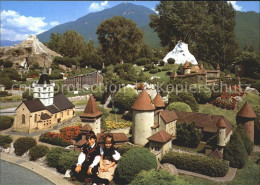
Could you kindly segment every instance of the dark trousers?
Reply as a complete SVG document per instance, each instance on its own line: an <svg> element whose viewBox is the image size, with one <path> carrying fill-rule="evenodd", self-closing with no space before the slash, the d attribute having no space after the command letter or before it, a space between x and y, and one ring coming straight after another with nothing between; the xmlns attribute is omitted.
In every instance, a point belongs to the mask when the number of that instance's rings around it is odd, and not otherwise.
<svg viewBox="0 0 260 185"><path fill-rule="evenodd" d="M83 162L81 169L81 170L82 171L78 172L75 171L76 165L73 165L71 168L71 178L75 177L78 181L83 182L85 181L85 178L89 178L96 179L97 175L98 167L100 165L98 165L93 168L92 169L92 173L93 174L89 175L87 173L89 166L90 165L88 165L84 163Z"/></svg>

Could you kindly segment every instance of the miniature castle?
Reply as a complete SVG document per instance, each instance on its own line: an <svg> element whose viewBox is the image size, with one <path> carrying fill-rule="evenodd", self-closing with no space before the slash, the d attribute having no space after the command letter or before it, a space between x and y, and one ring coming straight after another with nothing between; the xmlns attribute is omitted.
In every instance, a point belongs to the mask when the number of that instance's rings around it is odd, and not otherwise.
<svg viewBox="0 0 260 185"><path fill-rule="evenodd" d="M217 70L206 70L202 63L200 66L194 65L195 66L190 66L189 62L185 61L187 62L183 65L183 73L182 75L178 75L175 70L171 75L171 79L175 80L177 78L184 79L192 83L207 84L211 85L212 84L219 83L220 79L220 67L218 63L217 68Z"/></svg>
<svg viewBox="0 0 260 185"><path fill-rule="evenodd" d="M202 130L203 136L209 146L212 139L216 138L216 143L205 153L211 155L219 154L218 157L222 158L223 157L222 153L224 148L230 139L233 132L233 126L224 116L199 113L193 112L174 111L165 110L165 106L159 94L152 101L147 92L143 90L138 97L132 106L133 112L133 143L139 145L149 147L159 160L162 158L165 153L172 149L172 145L171 144L172 140L176 138L176 124L189 123L195 122L196 127ZM251 139L253 140L254 126L254 119L256 115L247 101L236 116L245 127Z"/></svg>
<svg viewBox="0 0 260 185"><path fill-rule="evenodd" d="M62 94L56 95L54 97L54 89L55 83L51 83L48 76L46 72L46 68L44 66L43 72L40 77L38 83L32 83L33 89L33 100L24 101L17 107L14 122L12 129L13 131L30 132L36 131L42 129L47 129L51 128L57 124L64 122L72 118L75 114L75 108L73 104Z"/></svg>

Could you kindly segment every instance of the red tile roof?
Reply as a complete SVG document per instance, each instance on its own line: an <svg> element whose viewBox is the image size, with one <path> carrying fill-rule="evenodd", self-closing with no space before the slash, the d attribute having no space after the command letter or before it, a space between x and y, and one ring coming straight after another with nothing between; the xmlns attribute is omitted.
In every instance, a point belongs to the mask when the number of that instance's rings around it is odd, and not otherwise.
<svg viewBox="0 0 260 185"><path fill-rule="evenodd" d="M256 115L254 111L248 101L246 101L242 108L240 110L237 114L237 116L249 118L256 118Z"/></svg>
<svg viewBox="0 0 260 185"><path fill-rule="evenodd" d="M165 107L165 105L159 93L158 93L154 99L153 102L154 102L154 106L157 108L161 108Z"/></svg>
<svg viewBox="0 0 260 185"><path fill-rule="evenodd" d="M226 124L226 136L233 130L233 126L232 125L224 116L218 115L212 115L200 113L191 112L175 111L178 117L178 119L177 123L191 123L194 121L197 127L203 128L202 129L203 131L213 133L217 133L218 129L218 127L217 125L221 117L223 119Z"/></svg>
<svg viewBox="0 0 260 185"><path fill-rule="evenodd" d="M132 109L137 110L146 110L150 111L155 109L155 108L152 104L152 103L151 99L146 91L147 90L143 90L137 98L132 106Z"/></svg>
<svg viewBox="0 0 260 185"><path fill-rule="evenodd" d="M128 140L127 136L123 133L97 133L97 142L100 143L104 143L104 140L107 135L111 135L116 143L119 142L128 142Z"/></svg>
<svg viewBox="0 0 260 185"><path fill-rule="evenodd" d="M168 133L164 130L162 130L149 137L147 139L151 141L157 141L155 142L165 143L170 140L172 139L172 135Z"/></svg>
<svg viewBox="0 0 260 185"><path fill-rule="evenodd" d="M87 142L86 137L86 135L82 135L82 139L75 143L74 145L79 146L81 146Z"/></svg>
<svg viewBox="0 0 260 185"><path fill-rule="evenodd" d="M163 119L166 124L178 119L178 117L176 113L175 112L175 111L164 110L162 111L161 111L160 115L162 119Z"/></svg>
<svg viewBox="0 0 260 185"><path fill-rule="evenodd" d="M85 124L80 130L80 131L87 132L93 129L91 127L89 124Z"/></svg>
<svg viewBox="0 0 260 185"><path fill-rule="evenodd" d="M225 121L224 121L223 117L221 117L218 122L217 125L217 126L222 128L226 128L226 126L227 126Z"/></svg>
<svg viewBox="0 0 260 185"><path fill-rule="evenodd" d="M97 106L93 95L91 95L87 104L83 113L80 117L87 117L94 118L99 116L103 114L102 113L98 108Z"/></svg>

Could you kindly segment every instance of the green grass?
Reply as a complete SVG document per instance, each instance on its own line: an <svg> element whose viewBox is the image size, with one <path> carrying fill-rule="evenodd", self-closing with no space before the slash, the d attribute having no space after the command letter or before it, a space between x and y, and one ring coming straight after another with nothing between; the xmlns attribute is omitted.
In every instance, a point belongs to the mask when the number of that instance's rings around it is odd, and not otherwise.
<svg viewBox="0 0 260 185"><path fill-rule="evenodd" d="M118 121L122 122L126 122L126 120L122 118L123 116L123 114L112 114L110 113L106 118L106 120L113 121L115 121L117 117L117 121L120 122Z"/></svg>
<svg viewBox="0 0 260 185"><path fill-rule="evenodd" d="M172 145L173 148L178 150L178 149L189 152L196 152L200 151L205 148L205 143L202 142L200 143L199 144L196 148L185 147L176 145Z"/></svg>
<svg viewBox="0 0 260 185"><path fill-rule="evenodd" d="M239 103L238 107L239 109L242 108L242 107L247 100L255 112L256 113L260 114L260 96L257 95L251 92L249 92L247 93L243 96L243 101Z"/></svg>
<svg viewBox="0 0 260 185"><path fill-rule="evenodd" d="M164 81L168 81L170 80L170 76L165 74L168 72L166 71L164 71L158 72L154 74L150 74L149 71L144 71L145 76L149 77L149 78L153 76L160 77L160 79ZM171 69L168 71L173 72L174 70L177 71L179 65L175 64L166 64L171 66ZM136 66L135 68L139 73L143 67L144 69L144 66ZM161 69L165 66L156 66L156 69Z"/></svg>

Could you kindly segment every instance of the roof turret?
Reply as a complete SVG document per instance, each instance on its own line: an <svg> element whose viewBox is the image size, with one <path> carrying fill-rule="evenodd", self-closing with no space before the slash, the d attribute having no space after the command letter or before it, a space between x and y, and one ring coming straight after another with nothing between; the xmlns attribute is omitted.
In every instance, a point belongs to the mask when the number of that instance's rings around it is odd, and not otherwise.
<svg viewBox="0 0 260 185"><path fill-rule="evenodd" d="M246 101L242 108L240 110L237 114L237 116L249 118L256 118L256 115L254 111L248 101Z"/></svg>
<svg viewBox="0 0 260 185"><path fill-rule="evenodd" d="M132 106L132 109L137 110L146 110L151 111L149 110L154 110L155 108L152 104L151 98L149 96L146 90L143 90L137 98Z"/></svg>
<svg viewBox="0 0 260 185"><path fill-rule="evenodd" d="M93 95L91 95L87 104L83 113L80 117L86 117L95 118L101 115L102 115L102 111L101 113L97 106Z"/></svg>

